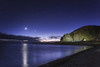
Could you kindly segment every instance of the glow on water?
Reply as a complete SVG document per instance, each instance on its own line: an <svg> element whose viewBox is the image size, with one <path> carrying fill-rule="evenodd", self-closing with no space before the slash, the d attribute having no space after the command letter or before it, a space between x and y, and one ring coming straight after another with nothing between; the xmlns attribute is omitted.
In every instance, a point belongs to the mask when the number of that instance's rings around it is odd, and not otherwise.
<svg viewBox="0 0 100 67"><path fill-rule="evenodd" d="M0 51L1 49L0 54L0 67L38 67L40 65L53 61L57 59L65 57L73 54L82 50L85 50L86 48L86 46L80 46L64 45L51 45L47 44L49 45L37 44L31 44L23 43L21 44L0 44ZM10 63L9 61L10 59Z"/></svg>
<svg viewBox="0 0 100 67"><path fill-rule="evenodd" d="M24 43L23 46L22 50L23 56L23 67L28 67L27 58L27 43Z"/></svg>

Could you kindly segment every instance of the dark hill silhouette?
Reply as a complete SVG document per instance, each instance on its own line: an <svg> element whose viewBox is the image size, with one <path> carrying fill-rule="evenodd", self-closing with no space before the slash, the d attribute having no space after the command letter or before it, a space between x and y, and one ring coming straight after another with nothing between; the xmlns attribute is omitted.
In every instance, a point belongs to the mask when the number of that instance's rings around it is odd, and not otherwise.
<svg viewBox="0 0 100 67"><path fill-rule="evenodd" d="M6 39L10 40L8 39L19 40L26 40L30 41L39 42L39 37L34 37L22 36L11 35L5 34L0 32L0 39Z"/></svg>

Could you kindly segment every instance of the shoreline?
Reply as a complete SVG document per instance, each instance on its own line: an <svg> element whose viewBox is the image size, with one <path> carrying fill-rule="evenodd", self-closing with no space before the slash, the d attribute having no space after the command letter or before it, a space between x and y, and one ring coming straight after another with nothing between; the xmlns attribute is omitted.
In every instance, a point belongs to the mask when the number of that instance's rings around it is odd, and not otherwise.
<svg viewBox="0 0 100 67"><path fill-rule="evenodd" d="M62 58L49 62L45 64L43 64L37 67L59 67L67 62L69 62L69 59L70 61L73 57L81 54L91 50L95 48L96 47L91 47L91 48L81 51L72 55Z"/></svg>
<svg viewBox="0 0 100 67"><path fill-rule="evenodd" d="M47 44L52 45L71 45L80 46L78 45L83 46L100 46L100 41L88 41L84 42L37 42L32 44L38 44L49 45Z"/></svg>
<svg viewBox="0 0 100 67"><path fill-rule="evenodd" d="M100 46L100 41L85 41L73 42L59 42L61 41L57 42L40 42L28 41L0 41L0 43L24 43L35 44L39 44L43 45L41 44L45 45L49 45L47 44L52 45L75 45L88 46Z"/></svg>

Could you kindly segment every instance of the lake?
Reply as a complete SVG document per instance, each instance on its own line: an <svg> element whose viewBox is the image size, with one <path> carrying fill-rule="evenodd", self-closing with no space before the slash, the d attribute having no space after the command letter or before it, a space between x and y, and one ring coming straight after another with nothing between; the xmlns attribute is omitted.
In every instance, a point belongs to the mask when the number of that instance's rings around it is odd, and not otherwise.
<svg viewBox="0 0 100 67"><path fill-rule="evenodd" d="M65 57L73 54L86 49L89 47L85 46L75 46L71 45L73 46L69 45L47 45L31 44L24 43L20 44L0 44L0 67L36 67L42 64L49 63L47 62L53 61L57 59Z"/></svg>

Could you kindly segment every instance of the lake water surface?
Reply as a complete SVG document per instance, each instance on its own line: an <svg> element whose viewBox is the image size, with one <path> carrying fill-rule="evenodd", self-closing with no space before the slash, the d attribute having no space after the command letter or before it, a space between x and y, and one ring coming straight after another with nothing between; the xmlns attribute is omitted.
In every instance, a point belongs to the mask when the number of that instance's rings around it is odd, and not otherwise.
<svg viewBox="0 0 100 67"><path fill-rule="evenodd" d="M79 46L63 45L41 45L37 44L39 45L31 44L24 43L22 44L0 44L0 67L36 67L42 64L44 64L48 62L53 61L57 59L65 57L73 54L82 50L84 50L88 47L86 46Z"/></svg>

